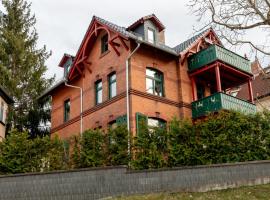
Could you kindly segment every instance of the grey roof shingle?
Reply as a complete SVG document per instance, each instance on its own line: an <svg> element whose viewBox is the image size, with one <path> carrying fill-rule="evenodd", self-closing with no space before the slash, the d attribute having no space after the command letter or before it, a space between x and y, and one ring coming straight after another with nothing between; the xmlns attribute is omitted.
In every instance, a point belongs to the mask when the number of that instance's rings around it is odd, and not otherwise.
<svg viewBox="0 0 270 200"><path fill-rule="evenodd" d="M207 32L212 28L209 28L205 30L192 37L176 46L173 48L163 44L154 44L150 43L145 40L143 40L143 42L149 45L153 46L157 48L165 51L174 55L179 55L179 54L187 49L195 42L199 39ZM96 16L94 16L93 19L95 19L99 22L105 25L106 25L113 30L127 37L137 40L140 38L139 35L131 31L128 31L127 28L119 26L111 22Z"/></svg>
<svg viewBox="0 0 270 200"><path fill-rule="evenodd" d="M137 39L138 37L132 33L125 30L127 29L124 27L119 26L113 23L99 17L95 16L92 18L95 19L99 22L107 26L113 30L120 33L121 34L127 37L134 38L132 39Z"/></svg>
<svg viewBox="0 0 270 200"><path fill-rule="evenodd" d="M107 26L113 30L120 33L121 34L127 37L137 40L141 40L142 42L151 46L153 46L159 49L175 55L177 55L177 54L174 49L170 47L163 44L155 44L149 43L149 42L145 40L137 34L131 31L127 31L125 27L122 27L117 25L113 23L96 16L94 16L94 20L95 19L99 22Z"/></svg>
<svg viewBox="0 0 270 200"><path fill-rule="evenodd" d="M188 47L189 47L195 42L199 39L207 32L211 29L210 28L208 29L207 29L194 36L183 42L173 48L178 54L188 49Z"/></svg>

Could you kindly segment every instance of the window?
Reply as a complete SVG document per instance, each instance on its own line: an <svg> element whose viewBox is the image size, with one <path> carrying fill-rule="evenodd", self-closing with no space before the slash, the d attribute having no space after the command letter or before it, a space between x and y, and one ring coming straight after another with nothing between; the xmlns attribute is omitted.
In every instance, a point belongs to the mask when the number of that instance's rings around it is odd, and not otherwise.
<svg viewBox="0 0 270 200"><path fill-rule="evenodd" d="M164 96L163 81L163 73L153 69L147 68L146 71L146 92L149 93L160 96Z"/></svg>
<svg viewBox="0 0 270 200"><path fill-rule="evenodd" d="M72 63L72 59L70 58L64 65L64 77L66 78L68 76Z"/></svg>
<svg viewBox="0 0 270 200"><path fill-rule="evenodd" d="M161 128L165 128L166 126L166 121L162 120L164 119L154 118L148 118L147 122L148 126L150 129L153 128L157 128L157 127Z"/></svg>
<svg viewBox="0 0 270 200"><path fill-rule="evenodd" d="M166 121L162 119L158 118L151 117L147 117L147 116L141 113L136 113L136 130L137 136L139 136L143 133L145 133L145 131L146 127L149 131L149 133L153 133L156 127L157 128L165 128L166 130Z"/></svg>
<svg viewBox="0 0 270 200"><path fill-rule="evenodd" d="M101 53L104 53L108 51L108 34L104 35L101 39Z"/></svg>
<svg viewBox="0 0 270 200"><path fill-rule="evenodd" d="M64 122L67 122L70 118L70 99L69 99L65 101L64 104Z"/></svg>
<svg viewBox="0 0 270 200"><path fill-rule="evenodd" d="M109 99L110 99L116 96L117 91L116 86L116 73L112 73L114 74L110 74L108 78L109 82Z"/></svg>
<svg viewBox="0 0 270 200"><path fill-rule="evenodd" d="M148 31L148 42L153 43L155 43L155 31L154 30L149 28Z"/></svg>
<svg viewBox="0 0 270 200"><path fill-rule="evenodd" d="M96 98L96 105L102 103L102 80L100 80L96 82L95 84L96 96L95 94Z"/></svg>

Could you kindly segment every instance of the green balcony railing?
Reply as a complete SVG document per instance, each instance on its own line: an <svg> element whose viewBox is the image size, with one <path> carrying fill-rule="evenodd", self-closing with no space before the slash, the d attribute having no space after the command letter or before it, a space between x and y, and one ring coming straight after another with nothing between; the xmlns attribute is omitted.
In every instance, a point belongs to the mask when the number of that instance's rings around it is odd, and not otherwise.
<svg viewBox="0 0 270 200"><path fill-rule="evenodd" d="M216 93L212 95L207 97L206 97L194 102L192 102L192 118L196 118L207 115L208 113L215 112L225 109L226 110L234 110L242 112L247 114L256 112L256 106L253 104L243 100L234 97L223 93Z"/></svg>
<svg viewBox="0 0 270 200"><path fill-rule="evenodd" d="M235 68L240 70L251 74L251 64L248 60L243 57L242 57L237 54L222 47L215 45L211 45L211 46L193 55L188 58L188 67L190 71L198 69L204 66L212 63L215 61L219 60Z"/></svg>

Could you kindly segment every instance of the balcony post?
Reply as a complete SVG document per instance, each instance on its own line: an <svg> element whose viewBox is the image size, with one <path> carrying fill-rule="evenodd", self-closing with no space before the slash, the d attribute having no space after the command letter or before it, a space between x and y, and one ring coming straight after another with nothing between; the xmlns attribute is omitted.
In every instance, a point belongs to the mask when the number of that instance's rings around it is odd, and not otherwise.
<svg viewBox="0 0 270 200"><path fill-rule="evenodd" d="M195 78L194 76L191 76L191 81L192 91L193 101L197 101L198 97L197 99L197 90Z"/></svg>
<svg viewBox="0 0 270 200"><path fill-rule="evenodd" d="M215 67L216 82L217 86L216 84L217 90L217 92L221 92L222 90L221 84L220 73L219 67L218 63Z"/></svg>
<svg viewBox="0 0 270 200"><path fill-rule="evenodd" d="M249 79L248 82L249 96L250 102L254 103L253 92L252 86L251 79Z"/></svg>

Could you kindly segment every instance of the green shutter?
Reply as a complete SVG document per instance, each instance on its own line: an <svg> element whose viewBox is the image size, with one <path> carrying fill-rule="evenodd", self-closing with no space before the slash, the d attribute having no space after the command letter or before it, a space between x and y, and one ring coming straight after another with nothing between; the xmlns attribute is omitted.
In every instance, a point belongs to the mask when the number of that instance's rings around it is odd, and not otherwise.
<svg viewBox="0 0 270 200"><path fill-rule="evenodd" d="M123 125L127 124L127 116L125 115L118 117L116 120L117 125Z"/></svg>
<svg viewBox="0 0 270 200"><path fill-rule="evenodd" d="M147 126L147 122L148 118L147 116L141 113L136 113L136 132L138 137L140 133L140 131L142 131L144 125L146 127Z"/></svg>

